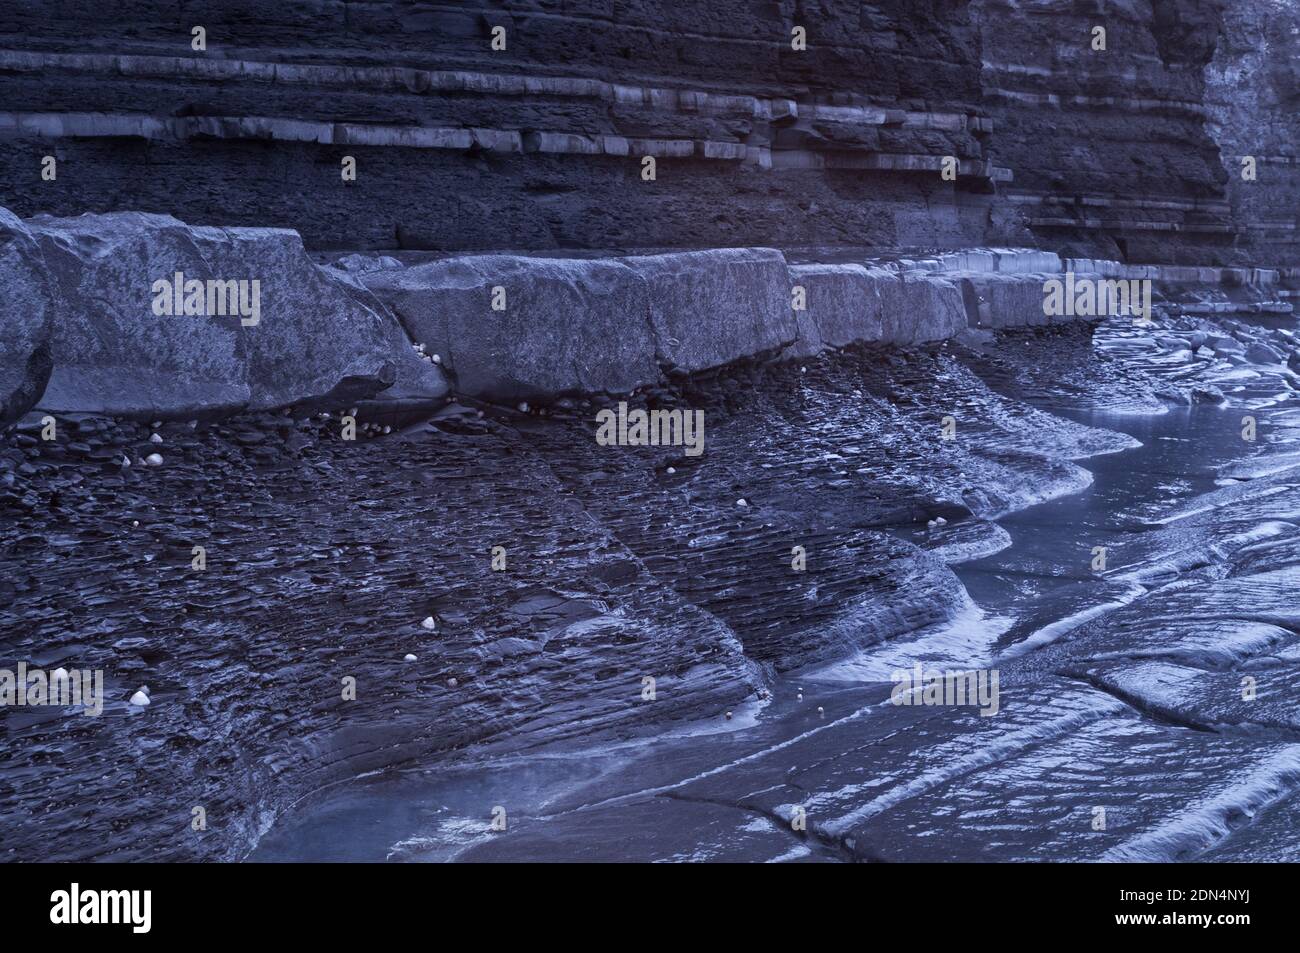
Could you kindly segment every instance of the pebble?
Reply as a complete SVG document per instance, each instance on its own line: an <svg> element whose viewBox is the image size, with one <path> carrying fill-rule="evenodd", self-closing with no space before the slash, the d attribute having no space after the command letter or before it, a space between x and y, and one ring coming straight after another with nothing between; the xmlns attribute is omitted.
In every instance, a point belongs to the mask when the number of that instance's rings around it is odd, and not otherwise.
<svg viewBox="0 0 1300 953"><path fill-rule="evenodd" d="M422 628L431 631L436 630L437 626L436 620L432 616L428 616L421 623Z"/></svg>
<svg viewBox="0 0 1300 953"><path fill-rule="evenodd" d="M740 507L747 507L748 505L747 501L743 498L738 499L736 505Z"/></svg>
<svg viewBox="0 0 1300 953"><path fill-rule="evenodd" d="M666 471L667 475L673 475L677 472L674 467L668 467Z"/></svg>
<svg viewBox="0 0 1300 953"><path fill-rule="evenodd" d="M145 459L146 463L151 466L159 466L163 464L163 458L157 452L149 455Z"/></svg>
<svg viewBox="0 0 1300 953"><path fill-rule="evenodd" d="M409 662L413 662L417 661L417 656L408 652L404 657L404 661Z"/></svg>
<svg viewBox="0 0 1300 953"><path fill-rule="evenodd" d="M151 443L156 444L160 444L163 442L163 438L159 434L155 432L149 438Z"/></svg>
<svg viewBox="0 0 1300 953"><path fill-rule="evenodd" d="M142 689L137 691L130 697L130 704L135 706L142 707L148 706L151 702L149 695Z"/></svg>
<svg viewBox="0 0 1300 953"><path fill-rule="evenodd" d="M448 679L448 686L451 688L457 688L458 682L456 678L453 677Z"/></svg>

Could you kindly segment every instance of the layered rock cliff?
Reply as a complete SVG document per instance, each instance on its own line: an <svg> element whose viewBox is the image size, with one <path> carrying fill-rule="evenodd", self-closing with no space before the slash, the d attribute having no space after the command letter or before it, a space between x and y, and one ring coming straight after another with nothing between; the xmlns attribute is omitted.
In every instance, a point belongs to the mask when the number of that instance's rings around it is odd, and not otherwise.
<svg viewBox="0 0 1300 953"><path fill-rule="evenodd" d="M510 249L848 245L888 248L1034 242L1082 255L1148 262L1241 263L1261 249L1273 266L1293 261L1294 243L1256 242L1293 224L1296 15L1294 0L1224 6L1221 0L1151 0L1094 4L1055 0L931 0L927 2L711 4L707 10L666 2L428 4L319 2L275 6L250 3L47 4L23 1L0 10L0 167L19 215L144 209L207 224L298 228L310 247ZM1256 189L1237 188L1222 157L1251 147L1268 171ZM45 154L62 161L57 181L40 177ZM646 156L657 160L654 182L641 177ZM343 181L342 163L355 159L356 181ZM942 176L946 156L955 161L956 181ZM204 28L204 49L194 50L193 28Z"/></svg>
<svg viewBox="0 0 1300 953"><path fill-rule="evenodd" d="M1300 25L1300 5L1291 0L1263 0L1257 3L1230 3L1224 9L1224 26L1213 58L1206 68L1208 129L1220 147L1221 159L1228 174L1227 187L1237 240L1255 260L1294 263L1300 260Z"/></svg>

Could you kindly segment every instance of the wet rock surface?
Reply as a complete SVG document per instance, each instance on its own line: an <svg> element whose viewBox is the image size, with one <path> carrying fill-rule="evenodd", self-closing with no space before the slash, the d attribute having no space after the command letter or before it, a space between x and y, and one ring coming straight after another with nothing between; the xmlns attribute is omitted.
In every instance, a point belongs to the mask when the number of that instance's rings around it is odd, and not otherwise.
<svg viewBox="0 0 1300 953"><path fill-rule="evenodd" d="M240 857L278 810L317 787L412 758L507 734L515 746L653 720L639 699L644 674L682 702L674 717L702 717L743 702L762 683L731 630L654 582L644 564L570 501L543 466L511 446L500 425L470 417L359 447L337 439L337 419L300 426L289 418L249 419L213 428L162 427L161 466L118 465L154 447L144 429L119 424L99 437L101 420L78 421L77 438L103 444L84 454L59 445L34 452L18 490L5 493L2 630L6 656L53 668L56 664L105 669L107 704L101 719L39 709L5 710L5 849L28 857L39 829L66 829L72 839L44 858ZM223 820L191 838L187 817L195 804ZM144 683L153 691L148 711L131 711L125 700ZM506 570L492 571L493 546L505 546ZM111 838L85 828L87 816L111 827ZM356 702L342 700L344 678L356 679ZM194 570L195 545L205 547L206 569Z"/></svg>
<svg viewBox="0 0 1300 953"><path fill-rule="evenodd" d="M1226 398L1260 414L1262 436L1254 444L1239 437L1239 410L1202 405L1150 414L1160 368L1133 368L1067 330L1032 332L997 363L966 352L1007 393L1023 381L1047 395L1049 374L1070 362L1092 375L1095 408L1073 414L1137 429L1145 445L1085 463L1100 474L1096 487L1002 517L1012 546L958 565L960 581L974 603L1008 615L1002 620L957 609L946 622L850 653L847 660L779 674L758 714L735 728L718 719L690 734L659 738L644 751L614 744L562 749L549 769L469 761L458 768L411 770L390 782L357 788L347 803L393 797L420 807L397 838L368 846L361 827L325 812L309 816L363 842L352 855L397 860L708 859L796 862L951 860L1277 860L1295 857L1294 816L1300 796L1300 738L1296 734L1295 566L1300 554L1295 487L1295 413L1288 400L1262 407L1267 381ZM985 717L976 706L895 706L888 674L917 662L949 669L996 667L1002 677L998 711ZM304 846L302 828L291 819L253 856L277 860ZM937 555L958 528L980 541L983 523L960 521L924 532ZM493 832L485 804L512 800L516 806L508 831ZM1089 565L1098 542L1111 551L1108 569ZM623 856L599 832L623 831ZM1074 398L1065 380L1055 393L1058 404ZM1079 535L1059 536L1061 522Z"/></svg>
<svg viewBox="0 0 1300 953"><path fill-rule="evenodd" d="M103 669L108 702L100 719L69 709L6 709L0 799L6 856L87 859L254 858L848 860L1273 858L1300 779L1296 727L1295 563L1300 566L1295 413L1262 375L1223 399L1260 415L1260 440L1246 444L1230 415L1208 457L1178 457L1173 414L1241 412L1205 407L1169 411L1165 436L1126 436L1122 421L1143 420L1168 383L1161 364L1133 364L1107 346L1128 332L1103 325L1003 333L992 348L950 344L905 352L857 345L798 362L738 364L626 397L632 408L704 411L704 449L599 445L595 414L615 402L572 397L525 413L452 404L427 421L386 433L360 410L361 440L343 441L340 409L149 426L92 415L61 415L53 442L29 416L0 456L0 645L6 663ZM999 709L891 704L890 672L915 662L1001 670ZM1148 494L1101 515L1068 546L1044 529L1094 493L1108 498L1123 473ZM1123 462L1154 447L1157 480ZM1243 321L1243 353L1271 331ZM1112 550L1105 570L1088 565L1096 540ZM1178 386L1195 387L1218 372L1210 361ZM1180 318L1164 317L1154 334L1181 336ZM208 831L190 830L192 807L206 808ZM490 829L496 805L510 814L507 832ZM1254 679L1255 701L1241 698L1244 676ZM146 686L149 706L128 704Z"/></svg>

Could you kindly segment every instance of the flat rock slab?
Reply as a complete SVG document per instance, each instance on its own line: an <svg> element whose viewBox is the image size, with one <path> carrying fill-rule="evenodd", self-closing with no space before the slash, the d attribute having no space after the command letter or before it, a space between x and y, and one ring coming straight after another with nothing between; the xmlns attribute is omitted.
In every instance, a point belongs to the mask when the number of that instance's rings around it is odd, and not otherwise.
<svg viewBox="0 0 1300 953"><path fill-rule="evenodd" d="M365 285L393 309L413 339L441 358L460 393L482 398L508 401L575 392L625 393L660 379L650 322L647 284L619 260L572 260L490 255L461 257L407 268L392 268L363 274Z"/></svg>
<svg viewBox="0 0 1300 953"><path fill-rule="evenodd" d="M54 368L40 407L55 412L79 411L120 415L182 416L269 409L307 401L343 403L372 396L439 398L448 391L439 369L419 358L397 321L359 284L312 264L295 232L272 229L194 227L167 216L129 212L62 219L41 216L28 223L54 279L57 302L51 345ZM176 275L182 275L181 313L176 313Z"/></svg>
<svg viewBox="0 0 1300 953"><path fill-rule="evenodd" d="M659 362L674 372L691 373L718 367L740 359L778 350L796 341L797 329L791 302L789 271L784 256L776 250L761 249L720 249L624 259L627 265L646 282Z"/></svg>
<svg viewBox="0 0 1300 953"><path fill-rule="evenodd" d="M769 249L716 249L663 255L583 260L494 255L460 257L407 268L390 268L364 272L360 280L395 311L413 339L440 356L461 394L492 400L542 399L577 393L623 394L662 381L664 372L694 373L783 348L797 337L785 258Z"/></svg>
<svg viewBox="0 0 1300 953"><path fill-rule="evenodd" d="M1044 282L1051 278L1061 281L1060 275L1007 274L993 273L970 273L952 276L954 281L960 286L966 307L970 327L995 330L1041 326L1075 320L1065 316L1049 316L1045 307Z"/></svg>

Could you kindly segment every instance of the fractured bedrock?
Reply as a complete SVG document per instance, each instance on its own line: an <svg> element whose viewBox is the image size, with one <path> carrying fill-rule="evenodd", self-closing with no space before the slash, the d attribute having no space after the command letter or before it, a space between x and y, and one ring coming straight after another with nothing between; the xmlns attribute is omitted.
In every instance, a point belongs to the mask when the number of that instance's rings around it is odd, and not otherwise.
<svg viewBox="0 0 1300 953"><path fill-rule="evenodd" d="M499 254L460 256L409 266L391 259L353 262L347 268L318 266L308 257L297 234L283 229L194 227L168 216L132 212L22 221L6 215L0 269L28 304L3 312L9 358L3 410L9 421L32 409L136 416L190 417L295 406L338 407L366 399L436 402L455 392L492 401L547 400L570 394L623 394L742 361L797 359L860 344L913 347L946 341L969 327L1000 329L1046 324L1044 281L1060 260L1050 253L979 248L937 259L791 265L777 249L717 248L652 255L574 259Z"/></svg>
<svg viewBox="0 0 1300 953"><path fill-rule="evenodd" d="M504 255L467 256L408 267L389 267L362 273L359 280L398 316L412 339L440 358L459 393L490 400L541 399L575 393L627 393L675 375L700 373L746 359L804 357L857 344L916 346L948 340L969 326L981 326L978 305L948 273L891 264L788 264L780 251L748 247L601 259L567 259ZM995 289L994 308L1009 310L1003 327L1045 323L1041 274L970 275L980 289Z"/></svg>
<svg viewBox="0 0 1300 953"><path fill-rule="evenodd" d="M439 369L419 357L399 323L357 282L312 263L295 232L273 229L218 228L190 226L171 217L132 212L62 218L38 217L23 224L0 210L6 240L0 262L0 279L19 288L24 308L11 301L1 316L5 338L21 341L31 337L32 316L48 312L49 382L29 395L18 415L32 407L50 411L181 417L275 408L318 401L343 403L370 397L439 399L449 390Z"/></svg>

